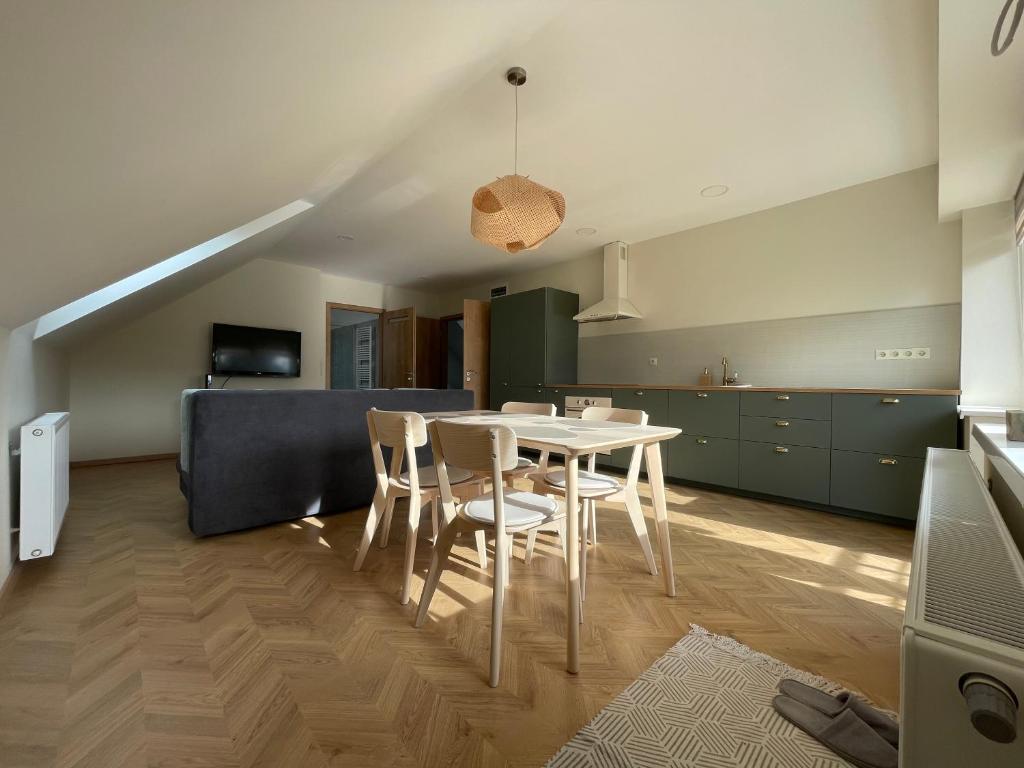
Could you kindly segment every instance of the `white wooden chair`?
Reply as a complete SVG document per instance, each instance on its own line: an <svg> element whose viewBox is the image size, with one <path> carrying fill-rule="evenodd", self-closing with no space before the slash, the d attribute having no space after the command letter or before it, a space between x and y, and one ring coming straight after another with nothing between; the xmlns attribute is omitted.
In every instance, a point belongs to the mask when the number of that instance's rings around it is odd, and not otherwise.
<svg viewBox="0 0 1024 768"><path fill-rule="evenodd" d="M564 513L556 499L528 492L506 488L503 481L504 474L518 466L518 448L514 432L504 425L465 424L439 420L430 425L431 440L444 515L444 527L434 548L429 573L425 583L415 624L419 628L426 618L432 598L456 537L462 532L494 531L495 545L489 685L498 686L500 671L503 599L508 582L509 561L507 551L513 533L522 532L563 519ZM493 484L491 492L455 506L450 479L456 472L489 473Z"/></svg>
<svg viewBox="0 0 1024 768"><path fill-rule="evenodd" d="M588 533L592 543L596 546L596 507L598 501L624 504L632 523L651 574L657 576L657 569L637 488L643 450L642 444L633 448L625 482L616 477L596 472L596 454L590 454L587 470L579 472L578 494L583 506L581 534L580 583L581 598L585 596ZM582 420L616 422L642 426L648 423L648 415L645 411L591 406L585 409L581 415ZM534 492L539 493L565 495L565 469L557 469L534 473L530 477L534 482ZM537 531L532 529L527 536L527 563L531 558Z"/></svg>
<svg viewBox="0 0 1024 768"><path fill-rule="evenodd" d="M361 568L378 525L382 522L379 547L387 547L392 516L397 499L409 498L409 510L403 585L401 596L402 605L408 603L422 506L429 501L431 505L434 541L439 533L438 504L439 490L436 472L433 466L418 468L415 449L427 443L427 432L425 420L420 414L413 412L394 412L372 409L366 413L377 485L353 568L356 572ZM453 470L449 478L464 495L472 496L480 492L480 482L467 470ZM385 467L382 445L392 449L390 472ZM402 472L403 460L408 469Z"/></svg>

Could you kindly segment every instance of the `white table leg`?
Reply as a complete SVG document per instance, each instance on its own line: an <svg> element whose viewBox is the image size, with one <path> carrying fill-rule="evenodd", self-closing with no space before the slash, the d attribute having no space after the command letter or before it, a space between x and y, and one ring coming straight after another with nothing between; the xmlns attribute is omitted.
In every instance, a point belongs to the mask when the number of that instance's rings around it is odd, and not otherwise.
<svg viewBox="0 0 1024 768"><path fill-rule="evenodd" d="M565 463L566 473L567 564L568 575L567 580L567 671L574 674L579 672L580 619L579 564L580 544L579 527L578 470L579 462L576 454L566 455Z"/></svg>
<svg viewBox="0 0 1024 768"><path fill-rule="evenodd" d="M651 487L656 523L656 529L660 546L666 594L674 597L676 593L670 539L661 455L660 443L652 443L644 446L645 460L648 477Z"/></svg>

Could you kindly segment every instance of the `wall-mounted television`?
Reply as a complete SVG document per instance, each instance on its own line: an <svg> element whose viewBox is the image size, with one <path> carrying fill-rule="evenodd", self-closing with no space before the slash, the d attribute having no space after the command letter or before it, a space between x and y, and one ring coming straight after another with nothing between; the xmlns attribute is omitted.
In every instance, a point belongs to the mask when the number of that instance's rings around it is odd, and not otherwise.
<svg viewBox="0 0 1024 768"><path fill-rule="evenodd" d="M299 377L300 373L301 333L297 331L280 330L214 323L211 334L211 375L235 376Z"/></svg>

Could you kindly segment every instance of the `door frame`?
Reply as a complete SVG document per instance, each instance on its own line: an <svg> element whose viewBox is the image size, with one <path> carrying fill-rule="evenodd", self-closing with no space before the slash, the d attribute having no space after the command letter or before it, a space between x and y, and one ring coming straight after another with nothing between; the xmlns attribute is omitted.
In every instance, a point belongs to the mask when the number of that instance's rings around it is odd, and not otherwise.
<svg viewBox="0 0 1024 768"><path fill-rule="evenodd" d="M326 302L325 317L325 343L326 351L324 373L324 389L331 390L331 312L335 309L378 315L378 338L376 360L376 377L379 385L381 373L381 347L380 340L381 336L380 317L385 309L344 303L332 302Z"/></svg>

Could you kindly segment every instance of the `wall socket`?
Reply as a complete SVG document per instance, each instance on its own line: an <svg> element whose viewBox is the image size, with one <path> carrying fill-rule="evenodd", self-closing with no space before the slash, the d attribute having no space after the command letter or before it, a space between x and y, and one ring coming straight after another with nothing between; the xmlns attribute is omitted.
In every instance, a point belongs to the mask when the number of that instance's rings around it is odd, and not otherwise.
<svg viewBox="0 0 1024 768"><path fill-rule="evenodd" d="M930 348L896 348L892 349L875 349L875 360L901 360L924 359L930 359L931 352Z"/></svg>
<svg viewBox="0 0 1024 768"><path fill-rule="evenodd" d="M658 358L656 357L650 357L648 360L649 366L656 367L658 366Z"/></svg>

